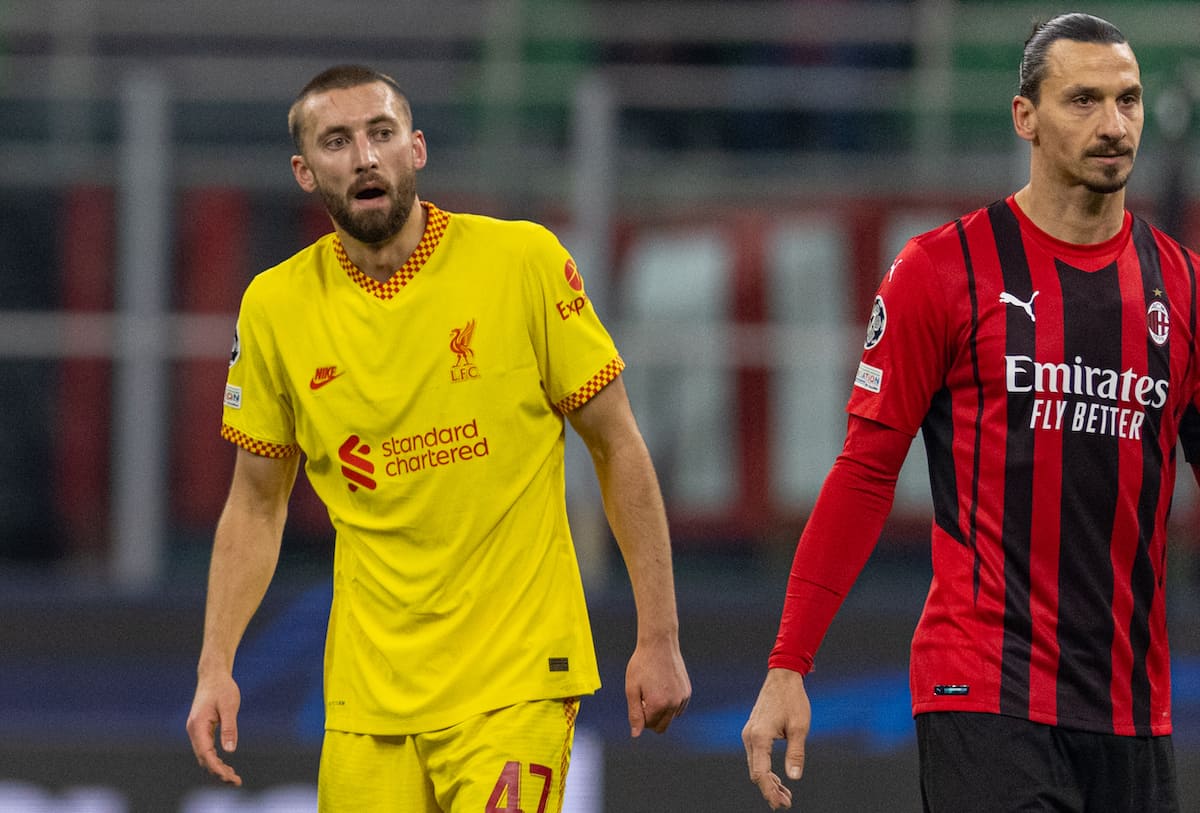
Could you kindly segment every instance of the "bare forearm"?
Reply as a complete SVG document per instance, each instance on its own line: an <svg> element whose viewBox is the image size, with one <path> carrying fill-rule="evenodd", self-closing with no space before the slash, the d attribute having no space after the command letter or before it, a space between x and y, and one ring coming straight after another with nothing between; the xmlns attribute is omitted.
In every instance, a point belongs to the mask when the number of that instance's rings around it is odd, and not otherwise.
<svg viewBox="0 0 1200 813"><path fill-rule="evenodd" d="M637 610L639 640L674 639L679 635L671 551L667 521L659 487L649 455L643 443L627 444L614 452L611 457L595 459L596 469L607 517L625 562L630 578Z"/></svg>
<svg viewBox="0 0 1200 813"><path fill-rule="evenodd" d="M626 690L631 736L637 737L647 728L663 734L672 720L684 711L692 692L680 648L669 535L664 506L650 456L634 420L621 379L616 379L569 417L589 448L598 478L605 510L630 576L637 613L638 641L626 670Z"/></svg>
<svg viewBox="0 0 1200 813"><path fill-rule="evenodd" d="M232 487L217 526L210 566L204 638L199 667L201 675L208 671L227 674L231 672L236 649L273 576L278 561L289 496L298 466L296 458L279 461L261 459L240 450Z"/></svg>
<svg viewBox="0 0 1200 813"><path fill-rule="evenodd" d="M207 595L204 640L199 665L199 671L216 670L227 673L232 670L234 654L244 632L264 596L278 562L281 534L266 523L231 518L227 512L222 518L215 535Z"/></svg>

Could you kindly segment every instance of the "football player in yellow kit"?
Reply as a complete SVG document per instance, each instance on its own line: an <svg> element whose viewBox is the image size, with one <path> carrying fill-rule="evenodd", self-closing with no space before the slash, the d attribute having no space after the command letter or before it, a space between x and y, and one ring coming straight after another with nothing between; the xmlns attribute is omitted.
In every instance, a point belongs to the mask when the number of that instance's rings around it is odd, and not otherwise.
<svg viewBox="0 0 1200 813"><path fill-rule="evenodd" d="M199 763L228 783L242 781L216 751L236 748L239 695L231 670L238 643L274 575L288 499L303 453L306 473L336 528L334 592L325 656L326 731L317 791L322 811L540 811L560 808L579 700L600 687L593 643L565 507L564 460L565 420L581 435L593 458L609 523L629 570L637 611L639 636L625 676L631 734L664 730L686 707L691 689L679 647L669 536L659 486L620 378L624 363L592 307L576 264L552 233L539 225L444 211L416 195L416 174L427 162L426 142L394 80L367 67L338 65L313 78L292 106L288 120L297 151L291 166L300 187L323 198L335 231L253 280L244 294L225 394L222 435L238 446L232 489L215 533L198 687L187 727Z"/></svg>

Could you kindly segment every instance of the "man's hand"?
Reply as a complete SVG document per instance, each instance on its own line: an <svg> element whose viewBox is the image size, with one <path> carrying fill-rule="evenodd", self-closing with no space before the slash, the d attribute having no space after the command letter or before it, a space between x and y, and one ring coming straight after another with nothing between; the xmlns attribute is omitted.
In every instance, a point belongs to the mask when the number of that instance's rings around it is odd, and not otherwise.
<svg viewBox="0 0 1200 813"><path fill-rule="evenodd" d="M199 764L224 782L239 787L243 784L240 776L218 756L215 739L218 728L221 735L221 747L228 754L236 750L238 736L236 719L240 704L240 692L232 677L227 675L219 679L203 680L199 682L186 727L195 754Z"/></svg>
<svg viewBox="0 0 1200 813"><path fill-rule="evenodd" d="M774 740L786 740L785 771L788 779L797 780L802 777L805 757L804 746L811 722L811 708L801 674L790 670L777 668L770 669L748 721L743 729L742 736L747 756L750 777L773 810L791 807L792 792L771 769L771 753Z"/></svg>
<svg viewBox="0 0 1200 813"><path fill-rule="evenodd" d="M631 736L638 737L646 727L663 734L672 721L683 713L691 697L691 686L677 641L656 645L638 645L630 659L626 673L626 693Z"/></svg>

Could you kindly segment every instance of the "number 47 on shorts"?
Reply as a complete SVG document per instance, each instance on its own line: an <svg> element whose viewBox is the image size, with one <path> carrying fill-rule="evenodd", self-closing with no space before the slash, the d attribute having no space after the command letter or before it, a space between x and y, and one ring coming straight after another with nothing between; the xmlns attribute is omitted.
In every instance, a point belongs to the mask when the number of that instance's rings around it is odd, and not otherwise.
<svg viewBox="0 0 1200 813"><path fill-rule="evenodd" d="M540 778L542 784L536 811L523 809L521 805L522 767L521 762L509 761L505 765L487 803L484 813L545 813L550 792L553 770L546 766L530 763L528 772L531 776Z"/></svg>

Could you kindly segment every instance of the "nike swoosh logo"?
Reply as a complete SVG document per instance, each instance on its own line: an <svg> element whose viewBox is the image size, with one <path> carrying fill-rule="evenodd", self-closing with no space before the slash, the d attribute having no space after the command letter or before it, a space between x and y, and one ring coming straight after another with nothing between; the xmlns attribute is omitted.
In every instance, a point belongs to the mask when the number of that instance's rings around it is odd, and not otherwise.
<svg viewBox="0 0 1200 813"><path fill-rule="evenodd" d="M309 382L310 389L315 391L321 388L345 374L342 372L319 380L315 377Z"/></svg>

